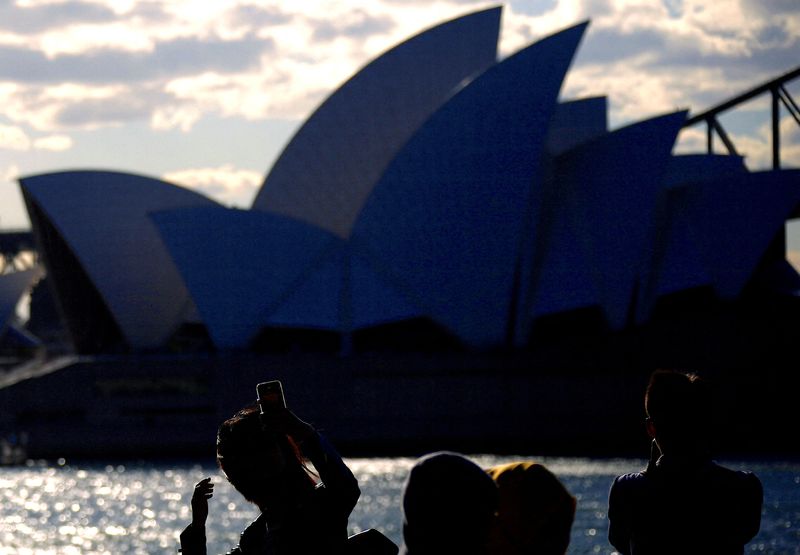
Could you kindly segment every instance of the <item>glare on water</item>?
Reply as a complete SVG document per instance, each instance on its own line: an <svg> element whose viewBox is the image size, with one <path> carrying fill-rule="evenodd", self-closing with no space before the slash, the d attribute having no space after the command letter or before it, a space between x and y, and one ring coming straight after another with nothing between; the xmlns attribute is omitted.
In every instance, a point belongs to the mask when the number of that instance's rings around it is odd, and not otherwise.
<svg viewBox="0 0 800 555"><path fill-rule="evenodd" d="M140 463L116 464L58 464L33 463L22 467L0 469L0 555L81 555L177 553L178 535L190 519L189 499L195 482L206 476L212 476L216 485L207 528L210 553L224 553L238 542L238 534L258 513L235 491L211 464L177 463L173 465ZM606 540L607 529L606 506L608 488L614 476L641 468L644 461L613 459L544 458L539 460L558 476L579 501L569 553L613 553ZM737 465L755 470L765 485L765 503L761 532L748 547L748 552L783 553L800 553L800 463L769 462ZM347 461L360 483L362 496L350 519L351 532L376 527L399 544L401 537L400 499L403 483L414 461L410 458L378 458L374 459L351 459ZM473 460L484 466L532 457L510 457L476 456Z"/></svg>

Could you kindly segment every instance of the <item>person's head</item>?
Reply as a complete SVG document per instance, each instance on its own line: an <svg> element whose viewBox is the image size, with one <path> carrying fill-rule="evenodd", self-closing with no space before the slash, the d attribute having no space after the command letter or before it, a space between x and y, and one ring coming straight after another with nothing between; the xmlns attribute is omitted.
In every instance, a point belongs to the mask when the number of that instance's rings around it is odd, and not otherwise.
<svg viewBox="0 0 800 555"><path fill-rule="evenodd" d="M494 480L498 487L499 495L498 513L490 537L490 553L500 555L563 555L567 550L576 507L576 500L553 474L542 465L531 462L517 462L488 468L487 472Z"/></svg>
<svg viewBox="0 0 800 555"><path fill-rule="evenodd" d="M645 395L645 409L647 416L647 428L649 435L655 439L662 453L696 451L703 441L710 418L710 401L707 386L704 381L695 374L668 370L657 370L651 376Z"/></svg>
<svg viewBox="0 0 800 555"><path fill-rule="evenodd" d="M456 553L464 555L485 553L490 529L497 507L498 493L494 482L488 474L477 465L459 454L447 452L439 452L421 458L411 470L404 486L403 501L403 528L404 544L402 553L413 555Z"/></svg>
<svg viewBox="0 0 800 555"><path fill-rule="evenodd" d="M298 448L288 435L273 432L265 428L262 423L257 405L251 405L242 409L233 416L221 424L218 430L216 447L218 464L231 484L249 501L253 502L263 510L267 507L276 503L286 502L286 498L315 483L307 472Z"/></svg>

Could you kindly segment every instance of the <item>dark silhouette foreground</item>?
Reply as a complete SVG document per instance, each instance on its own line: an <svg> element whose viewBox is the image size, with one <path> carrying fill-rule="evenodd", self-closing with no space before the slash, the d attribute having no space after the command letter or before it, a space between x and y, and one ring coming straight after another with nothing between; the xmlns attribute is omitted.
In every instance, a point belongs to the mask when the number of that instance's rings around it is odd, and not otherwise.
<svg viewBox="0 0 800 555"><path fill-rule="evenodd" d="M236 555L281 555L338 554L347 552L347 523L349 515L358 500L360 492L356 479L330 444L309 425L284 408L271 410L261 415L256 405L242 410L220 426L217 438L217 459L220 467L232 485L249 501L257 505L261 512L260 516L243 531L239 545L229 553ZM206 555L205 521L208 515L208 499L213 495L213 486L209 477L197 484L192 500L193 520L180 536L183 555ZM319 482L305 465L307 460L312 464Z"/></svg>
<svg viewBox="0 0 800 555"><path fill-rule="evenodd" d="M460 454L448 452L439 452L422 457L413 465L405 484L403 494L403 530L404 544L401 549L402 555L440 555L449 553L463 555L487 555L490 529L497 509L498 497L497 488L490 476L477 465Z"/></svg>
<svg viewBox="0 0 800 555"><path fill-rule="evenodd" d="M498 511L490 534L489 551L492 555L564 555L568 548L576 507L576 500L556 477L543 465L532 462L516 462L488 468L487 472L494 480L498 487L499 497Z"/></svg>
<svg viewBox="0 0 800 555"><path fill-rule="evenodd" d="M609 494L609 541L622 555L661 554L742 554L745 546L759 531L763 492L760 480L751 472L735 471L722 467L711 460L707 445L711 416L710 397L706 385L695 375L669 371L657 371L651 377L645 396L648 434L653 438L651 460L646 470L616 477Z"/></svg>

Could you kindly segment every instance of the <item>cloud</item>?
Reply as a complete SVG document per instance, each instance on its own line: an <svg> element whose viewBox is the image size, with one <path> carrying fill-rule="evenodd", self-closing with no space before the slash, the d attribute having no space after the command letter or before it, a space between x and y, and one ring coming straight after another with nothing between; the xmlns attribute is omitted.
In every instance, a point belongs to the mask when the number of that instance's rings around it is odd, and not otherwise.
<svg viewBox="0 0 800 555"><path fill-rule="evenodd" d="M264 178L263 173L250 170L238 169L229 164L213 168L205 168L187 169L169 172L163 175L162 179L168 182L182 185L195 190L226 205L241 207L249 207L256 193Z"/></svg>
<svg viewBox="0 0 800 555"><path fill-rule="evenodd" d="M348 2L313 0L299 4L267 0L256 2L182 2L117 0L56 3L27 0L25 8L13 3L2 4L0 24L0 102L17 124L52 133L75 128L89 129L135 121L148 122L155 129L190 129L207 116L296 119L305 118L322 99L375 56L425 28L495 2L442 0L436 2L355 0ZM704 109L796 65L800 38L800 10L792 10L796 0L665 0L542 0L533 7L530 2L514 0L504 7L501 53L505 56L530 42L587 19L593 20L564 86L564 96L607 94L610 100L610 122L615 126L681 108ZM4 92L3 82L15 84L13 92ZM69 86L74 95L53 94ZM100 94L113 89L114 95Z"/></svg>
<svg viewBox="0 0 800 555"><path fill-rule="evenodd" d="M693 127L683 129L680 133L674 149L674 154L681 154L705 152L707 148L707 138L705 129L700 126L691 126Z"/></svg>
<svg viewBox="0 0 800 555"><path fill-rule="evenodd" d="M5 162L0 156L0 228L11 229L25 229L30 227L30 222L28 218L23 199L16 181L21 173L19 166L15 163L11 163Z"/></svg>
<svg viewBox="0 0 800 555"><path fill-rule="evenodd" d="M78 23L104 23L114 21L117 15L109 8L94 3L74 1L66 3L53 3L23 7L17 2L3 0L0 4L0 32L7 31L19 34L29 35Z"/></svg>
<svg viewBox="0 0 800 555"><path fill-rule="evenodd" d="M781 158L782 167L787 167L800 168L800 124L791 116L782 117L780 124Z"/></svg>
<svg viewBox="0 0 800 555"><path fill-rule="evenodd" d="M753 133L731 133L730 137L738 153L745 156L746 165L752 171L771 169L773 164L772 155L772 125L766 116L766 121ZM786 168L800 168L800 134L797 123L791 116L786 116L781 119L779 126L780 132L780 151L781 167ZM721 144L717 139L716 144Z"/></svg>
<svg viewBox="0 0 800 555"><path fill-rule="evenodd" d="M277 6L261 6L249 4L234 6L226 15L228 25L232 28L237 29L243 29L248 33L253 32L261 28L289 24L294 19L293 15L285 12Z"/></svg>
<svg viewBox="0 0 800 555"><path fill-rule="evenodd" d="M271 40L248 38L230 41L214 40L182 39L158 44L152 51L126 51L107 49L78 54L68 54L49 57L43 52L19 47L0 48L0 79L24 83L51 83L74 82L88 84L147 81L211 71L223 73L233 73L257 69L262 56L271 52L275 48Z"/></svg>
<svg viewBox="0 0 800 555"><path fill-rule="evenodd" d="M138 120L147 119L156 103L148 103L147 95L139 95L136 90L124 89L119 97L99 99L88 99L81 101L60 102L54 121L58 128L90 128L105 125L121 124Z"/></svg>
<svg viewBox="0 0 800 555"><path fill-rule="evenodd" d="M72 147L72 139L64 135L52 135L33 139L26 134L24 130L17 126L0 124L0 150L23 151L28 151L32 149L38 150L55 151L62 151L67 150ZM13 166L15 173L17 166Z"/></svg>
<svg viewBox="0 0 800 555"><path fill-rule="evenodd" d="M686 97L684 90L673 86L674 77L667 72L657 72L645 73L638 70L635 64L623 63L587 66L568 75L563 89L565 97L572 98L601 95L607 95L609 103L609 122L612 128L650 117L690 107L690 99Z"/></svg>
<svg viewBox="0 0 800 555"><path fill-rule="evenodd" d="M190 131L192 127L202 116L200 109L192 105L186 104L184 105L170 105L159 107L152 114L150 120L151 127L156 130L164 131L177 128L185 132Z"/></svg>
<svg viewBox="0 0 800 555"><path fill-rule="evenodd" d="M24 151L29 149L31 145L30 139L27 135L24 130L16 126L4 125L0 125L0 149L20 151Z"/></svg>
<svg viewBox="0 0 800 555"><path fill-rule="evenodd" d="M266 167L289 133L329 94L377 55L431 26L475 10L497 5L496 0L309 0L293 3L277 0L227 0L223 2L150 0L0 0L0 152L27 172L52 169L66 158L54 156L68 148L69 160L98 160L147 173L160 173L171 167L197 168L167 172L164 178L194 187L224 203L247 207L263 178L263 173L239 168ZM679 109L700 112L797 66L800 47L800 11L795 0L511 0L504 5L499 56L504 57L534 41L590 18L591 22L562 89L562 98L608 95L611 128ZM181 161L158 159L159 153L132 159L132 148L98 154L97 146L108 140L169 140L181 146L189 131L198 130L185 144L214 137L214 128L224 117L247 131L231 140L239 150L236 156L199 146L205 158L191 159L196 153L182 152ZM771 166L771 142L767 117L744 118L749 124L725 127L753 170ZM785 116L781 124L783 166L800 167L800 126ZM703 125L682 131L676 152L704 152L706 143ZM254 121L269 131L250 136ZM2 199L3 221L8 221L9 203ZM272 133L276 120L281 122L280 132ZM800 102L800 89L791 89Z"/></svg>
<svg viewBox="0 0 800 555"><path fill-rule="evenodd" d="M69 150L73 144L71 137L64 135L51 135L33 140L33 147L36 149L57 152Z"/></svg>
<svg viewBox="0 0 800 555"><path fill-rule="evenodd" d="M0 182L4 181L7 182L12 182L17 180L20 174L19 167L15 164L11 164L4 168L0 173Z"/></svg>
<svg viewBox="0 0 800 555"><path fill-rule="evenodd" d="M347 18L334 20L326 19L316 19L313 24L314 30L311 38L316 41L327 42L338 38L347 37L347 40L363 39L371 36L385 34L394 28L394 21L388 15L372 16L363 10L354 10Z"/></svg>
<svg viewBox="0 0 800 555"><path fill-rule="evenodd" d="M146 105L148 101L155 102L151 97L158 94L144 87L136 89L123 85L98 86L78 84L62 84L51 86L41 87L26 85L0 86L0 106L7 108L5 114L16 123L39 131L56 132L69 128L81 127L90 129L105 125L114 125L136 119L146 118L153 107Z"/></svg>
<svg viewBox="0 0 800 555"><path fill-rule="evenodd" d="M521 37L529 40L543 36L580 20L591 19L591 23L571 69L564 89L566 97L588 93L609 95L611 103L610 121L617 125L679 108L691 108L694 112L709 107L796 66L800 39L800 10L795 9L776 13L768 9L751 9L747 6L757 2L740 0L690 0L662 2L650 0L559 0L548 10L531 16L516 11L513 21L505 20L505 26L514 29L515 41L513 48L521 47Z"/></svg>

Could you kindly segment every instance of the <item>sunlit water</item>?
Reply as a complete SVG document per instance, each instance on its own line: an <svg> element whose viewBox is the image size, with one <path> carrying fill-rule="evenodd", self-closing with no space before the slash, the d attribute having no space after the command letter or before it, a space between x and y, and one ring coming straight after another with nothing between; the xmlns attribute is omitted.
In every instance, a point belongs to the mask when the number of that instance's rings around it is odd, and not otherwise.
<svg viewBox="0 0 800 555"><path fill-rule="evenodd" d="M75 555L176 553L178 533L190 520L189 501L194 483L205 476L212 476L217 485L207 528L210 554L225 552L237 543L239 533L257 514L221 477L215 467L188 463L172 465L139 463L106 465L102 464L60 465L37 463L26 466L0 469L0 555ZM607 526L606 505L608 488L614 476L642 468L643 461L564 458L537 459L546 464L579 500L569 553L613 553L606 540ZM748 552L781 553L800 553L800 463L767 462L747 464L761 478L765 491L765 502L760 533L747 547ZM362 496L350 520L351 533L368 528L378 528L399 544L401 537L400 497L402 485L414 460L402 458L348 459L348 463L360 482ZM486 456L473 458L482 466L522 459ZM736 469L744 465L727 463Z"/></svg>

